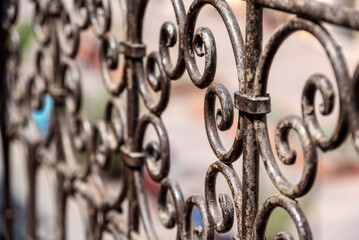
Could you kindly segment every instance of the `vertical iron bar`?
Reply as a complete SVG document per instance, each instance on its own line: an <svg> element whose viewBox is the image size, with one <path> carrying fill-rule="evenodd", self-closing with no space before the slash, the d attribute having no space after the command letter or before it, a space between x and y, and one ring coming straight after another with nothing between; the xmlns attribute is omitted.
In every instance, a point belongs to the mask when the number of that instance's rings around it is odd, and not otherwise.
<svg viewBox="0 0 359 240"><path fill-rule="evenodd" d="M67 197L63 190L63 186L62 179L58 179L60 178L58 176L57 188L59 199L56 200L60 202L58 204L57 215L58 213L57 220L57 234L56 239L61 240L65 240L66 238L66 214L66 207L67 203L66 198Z"/></svg>
<svg viewBox="0 0 359 240"><path fill-rule="evenodd" d="M129 63L126 67L127 74L127 94L128 124L128 145L133 152L134 147L133 141L135 129L137 125L138 117L138 100L137 85L135 75L133 71L133 65L129 59L127 59L126 62ZM139 228L139 207L137 198L136 193L134 175L135 170L128 168L128 181L129 185L128 189L129 211L129 233L132 231L138 232Z"/></svg>
<svg viewBox="0 0 359 240"><path fill-rule="evenodd" d="M60 173L56 173L56 191L55 195L57 203L56 214L56 240L66 240L66 207L67 203L66 198L66 193L64 190L64 176ZM56 128L55 132L56 140L55 138L56 146L56 153L57 161L64 161L65 157L65 152L64 154L62 139L62 135L61 131L64 131L62 124L65 122L64 116L65 116L61 102L55 102L54 112L55 120L55 128Z"/></svg>
<svg viewBox="0 0 359 240"><path fill-rule="evenodd" d="M53 71L52 74L48 80L49 88L63 90L63 80L61 74L61 57L59 41L57 31L58 24L57 24L63 9L63 3L59 0L50 0L48 3L48 9L47 9L49 16L48 23L51 27L50 44L51 58ZM54 137L54 145L56 149L56 161L61 162L65 161L64 143L63 135L68 131L65 129L66 115L64 109L64 101L62 96L53 96L54 106L52 114L50 130ZM62 240L66 239L66 209L67 201L66 203L67 194L64 188L64 175L56 171L56 189L55 193L56 209L56 231L55 236L57 240Z"/></svg>
<svg viewBox="0 0 359 240"><path fill-rule="evenodd" d="M8 85L7 78L7 72L6 70L8 54L7 49L7 41L9 34L8 29L5 29L5 25L4 23L6 20L7 14L5 14L7 4L9 4L7 0L2 0L0 3L0 122L2 146L1 146L3 154L4 172L3 180L4 188L4 201L3 214L5 221L5 239L12 239L13 233L12 225L13 219L13 210L11 198L11 187L10 160L10 154L9 150L10 140L7 131L8 118L7 113L7 104L10 90Z"/></svg>
<svg viewBox="0 0 359 240"><path fill-rule="evenodd" d="M247 240L252 239L252 231L258 207L259 174L259 156L253 122L254 120L254 115L244 114L244 139L243 162L243 199L242 224L243 222L242 231L242 239ZM246 16L246 77L244 91L247 96L253 96L253 85L256 68L258 64L258 60L260 56L262 47L262 8L251 1L247 1Z"/></svg>
<svg viewBox="0 0 359 240"><path fill-rule="evenodd" d="M57 161L64 162L66 157L65 155L63 143L64 140L62 131L66 131L64 124L66 120L64 116L66 115L64 109L64 103L62 99L58 99L54 101L53 116L55 120L54 130L56 138L55 141L56 145L56 153ZM66 237L66 194L67 194L64 190L64 176L60 173L56 173L56 179L57 189L56 193L57 209L57 223L57 236L56 236L58 240L64 240ZM54 84L54 88L63 89L63 82L60 70L60 49L59 40L57 34L57 18L61 17L59 12L53 15L50 21L53 24L51 40L52 46L52 62L54 70L50 83ZM53 6L62 6L62 3L58 0L52 0Z"/></svg>
<svg viewBox="0 0 359 240"><path fill-rule="evenodd" d="M130 58L126 57L126 63L125 68L127 80L127 109L128 113L127 117L128 129L128 143L127 147L129 147L131 151L134 151L134 138L135 130L137 125L139 112L139 108L138 89L136 76L134 70L134 60ZM131 239L130 235L131 231L138 232L139 228L139 207L137 199L135 186L134 175L134 171L137 170L128 169L128 181L129 185L128 190L129 212L129 238ZM135 25L136 21L135 17L136 15L136 8L138 5L138 1L132 0L127 0L127 42L132 43L137 42L135 31L136 27Z"/></svg>
<svg viewBox="0 0 359 240"><path fill-rule="evenodd" d="M30 144L28 148L28 169L29 185L29 189L28 210L28 223L29 239L37 239L36 234L37 219L36 218L36 158L35 160L36 147L31 144Z"/></svg>

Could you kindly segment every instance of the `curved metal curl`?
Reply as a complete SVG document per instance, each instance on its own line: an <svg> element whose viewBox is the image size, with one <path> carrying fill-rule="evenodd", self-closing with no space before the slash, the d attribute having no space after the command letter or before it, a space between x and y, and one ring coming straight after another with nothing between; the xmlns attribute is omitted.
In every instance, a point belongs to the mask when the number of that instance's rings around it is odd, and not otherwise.
<svg viewBox="0 0 359 240"><path fill-rule="evenodd" d="M73 58L76 56L79 48L80 35L78 27L73 21L67 10L64 9L61 14L60 18L56 21L58 26L56 28L59 42L62 52L68 56L68 57Z"/></svg>
<svg viewBox="0 0 359 240"><path fill-rule="evenodd" d="M300 240L312 240L312 234L310 229L309 224L302 210L297 202L282 195L278 194L274 194L265 200L263 204L259 208L255 220L253 232L253 239L258 240L265 240L265 235L266 227L270 216L274 209L278 207L282 207L291 217L295 224L298 231L299 237ZM275 239L289 240L293 239L292 234L285 232L281 232L276 235Z"/></svg>
<svg viewBox="0 0 359 240"><path fill-rule="evenodd" d="M201 9L208 4L213 6L221 16L225 24L228 31L234 54L237 67L238 79L240 83L244 83L244 45L242 35L234 14L226 1L222 0L194 0L188 11L184 31L184 48L185 54L184 54L187 71L194 84L201 89L205 88L211 84L214 78L216 69L216 48L214 36L210 30L205 27L201 27L194 32L196 21ZM203 75L201 75L196 64L194 50L199 57L205 56L205 67Z"/></svg>
<svg viewBox="0 0 359 240"><path fill-rule="evenodd" d="M19 0L12 0L4 2L8 4L8 5L4 7L7 8L2 10L6 10L1 14L5 13L6 17L2 18L5 20L0 24L6 29L10 29L15 23L17 19L18 12L19 6Z"/></svg>
<svg viewBox="0 0 359 240"><path fill-rule="evenodd" d="M303 173L300 182L293 186L283 175L280 170L273 154L270 144L266 122L262 121L256 120L254 124L255 128L257 141L260 153L265 167L270 178L278 190L285 195L294 199L307 193L313 185L315 179L317 166L317 157L315 145L312 143L304 125L304 121L300 117L294 116L289 116L280 121L276 129L276 139L275 137L277 153L280 159L284 164L295 164L296 152L290 149L288 141L288 136L291 129L295 130L298 134L304 151L304 164Z"/></svg>
<svg viewBox="0 0 359 240"><path fill-rule="evenodd" d="M43 4L36 2L35 5L34 25L34 28L35 36L38 42L44 45L47 45L50 41L50 37L51 33L50 29L48 25L48 16L46 12L45 6L40 6Z"/></svg>
<svg viewBox="0 0 359 240"><path fill-rule="evenodd" d="M214 162L209 168L206 175L205 188L206 204L207 202L208 211L213 223L216 230L221 233L228 232L232 228L234 219L234 209L236 213L238 233L237 234L238 236L242 236L241 229L242 218L241 211L242 204L241 185L239 178L233 168L221 162ZM219 199L222 215L217 207L216 192L216 181L218 173L221 173L225 178L228 184L233 195L234 207L231 200L227 194L220 194Z"/></svg>
<svg viewBox="0 0 359 240"><path fill-rule="evenodd" d="M147 113L139 120L135 134L134 145L134 152L141 152L143 151L142 147L145 133L148 126L150 124L154 127L156 132L159 139L159 145L153 142L149 143L146 147L145 155L145 159L146 167L151 177L154 181L159 182L167 176L169 172L170 166L170 151L168 138L166 130L161 119L158 117L150 113ZM157 160L161 160L161 165L160 170L157 166Z"/></svg>
<svg viewBox="0 0 359 240"><path fill-rule="evenodd" d="M88 9L86 6L86 0L74 0L74 7L76 22L78 26L81 30L83 30L87 29L90 23L89 12L88 14Z"/></svg>
<svg viewBox="0 0 359 240"><path fill-rule="evenodd" d="M116 80L117 81L112 80L108 70L116 70L119 65L119 54L118 43L116 39L107 37L104 37L101 43L100 50L100 59L102 79L105 87L107 91L114 95L120 94L125 88L126 84L124 76L121 76L122 79ZM123 69L121 75L124 75Z"/></svg>
<svg viewBox="0 0 359 240"><path fill-rule="evenodd" d="M111 98L106 105L104 118L105 122L109 125L111 125L114 130L113 137L111 137L115 139L111 140L116 144L111 144L111 150L113 151L117 151L123 143L124 143L128 136L127 132L127 128L126 109L124 105L120 99L116 98ZM118 115L118 116L113 117L113 110L115 110Z"/></svg>
<svg viewBox="0 0 359 240"><path fill-rule="evenodd" d="M108 132L109 136L108 136L110 143L109 147L113 153L117 153L122 145L124 144L128 137L127 129L127 125L126 110L123 104L120 99L113 97L108 101L105 109L105 113L104 118ZM112 204L114 207L119 206L125 198L127 193L127 176L126 169L123 169L123 182L122 187L116 199ZM118 116L113 116L114 109Z"/></svg>
<svg viewBox="0 0 359 240"><path fill-rule="evenodd" d="M205 240L210 240L214 239L214 229L212 223L211 225L210 217L208 214L206 205L205 200L202 196L196 195L192 195L186 200L185 204L185 208L184 212L185 216L185 224L186 238L184 239L195 239L192 234L195 234L197 238L200 237ZM196 227L192 233L191 217L192 219L192 211L195 206L197 207L199 211L202 218L203 224L203 228L200 226Z"/></svg>
<svg viewBox="0 0 359 240"><path fill-rule="evenodd" d="M26 88L27 95L26 100L29 101L30 105L30 109L35 110L39 110L43 108L44 103L44 99L47 88L46 81L42 77L35 75L30 78L27 83L27 90Z"/></svg>
<svg viewBox="0 0 359 240"><path fill-rule="evenodd" d="M182 0L172 0L172 4L175 11L176 18L178 27L178 36L177 34L175 25L171 22L166 22L162 25L160 33L160 41L159 52L161 56L163 66L165 71L167 75L170 79L177 79L182 76L185 69L184 55L183 42L183 34L186 15L184 5ZM177 41L177 37L179 44L177 62L175 66L172 65L169 52L169 48L174 46Z"/></svg>
<svg viewBox="0 0 359 240"><path fill-rule="evenodd" d="M111 26L111 4L109 0L86 0L87 6L92 27L93 27L94 32L99 38L103 38L108 31L110 30ZM98 13L101 12L101 14Z"/></svg>
<svg viewBox="0 0 359 240"><path fill-rule="evenodd" d="M76 62L70 59L65 59L61 64L59 68L59 72L58 77L61 77L60 81L67 93L65 97L66 109L69 114L75 114L79 112L81 107L82 102L81 79L80 72L76 63Z"/></svg>
<svg viewBox="0 0 359 240"><path fill-rule="evenodd" d="M170 92L170 81L166 74L166 73L161 63L161 58L159 52L152 52L148 57L146 67L146 73L144 77L142 66L137 65L138 76L138 80L140 92L146 106L151 112L159 116L160 116L167 106L169 100ZM146 80L154 92L160 92L160 100L156 103L147 85ZM157 65L158 70L159 71L155 70Z"/></svg>
<svg viewBox="0 0 359 240"><path fill-rule="evenodd" d="M260 58L257 68L255 79L255 95L260 96L266 93L267 84L270 67L274 57L280 46L284 41L288 37L293 33L300 30L306 31L314 36L321 44L324 48L334 70L339 91L339 101L340 107L339 114L339 118L333 134L329 139L320 127L314 111L314 94L318 88L324 96L324 107L322 113L327 116L332 111L332 101L327 101L328 98L334 98L333 94L320 87L321 85L308 83L303 93L302 106L302 112L306 127L310 135L313 142L323 150L330 150L339 146L344 140L347 134L348 124L347 104L350 93L349 78L346 64L339 45L334 40L326 30L320 25L311 21L299 18L295 18L285 23L279 27L268 42Z"/></svg>
<svg viewBox="0 0 359 240"><path fill-rule="evenodd" d="M49 54L45 50L40 48L40 49L37 50L36 57L36 74L45 79L49 84L51 78L50 75L51 70L53 70L53 69L44 68L44 65L50 65L48 64L52 61L49 61ZM52 66L50 67L52 68Z"/></svg>
<svg viewBox="0 0 359 240"><path fill-rule="evenodd" d="M241 154L243 141L242 140L242 131L239 125L237 129L235 138L231 148L229 151L225 149L220 139L217 128L222 131L228 130L233 124L234 113L233 112L233 104L232 99L228 91L224 85L220 83L213 83L208 88L206 92L204 106L205 125L208 139L212 148L218 159L225 163L229 163L233 162L238 159ZM219 100L221 105L221 109L218 109L216 114L215 109L216 95ZM239 119L238 126L240 123Z"/></svg>
<svg viewBox="0 0 359 240"><path fill-rule="evenodd" d="M166 178L161 181L161 186L158 195L158 206L159 214L161 221L162 225L168 228L173 228L177 223L177 239L185 239L185 222L183 214L185 204L183 195L179 185L174 179ZM173 206L171 203L167 203L167 192L170 191L173 202Z"/></svg>
<svg viewBox="0 0 359 240"><path fill-rule="evenodd" d="M86 152L86 158L85 165L81 173L80 174L79 178L82 179L86 178L90 173L91 169L92 145L92 141L91 137L93 134L93 130L90 122L85 115L81 114L78 114L71 118L70 119L70 133L72 145L76 151L82 152Z"/></svg>
<svg viewBox="0 0 359 240"><path fill-rule="evenodd" d="M92 137L93 151L93 156L95 161L94 161L101 169L108 170L110 166L112 153L111 151L111 147L110 147L112 143L110 138L110 134L108 130L108 126L106 125L105 121L100 120L95 124L93 133ZM101 144L97 144L99 138L102 142Z"/></svg>

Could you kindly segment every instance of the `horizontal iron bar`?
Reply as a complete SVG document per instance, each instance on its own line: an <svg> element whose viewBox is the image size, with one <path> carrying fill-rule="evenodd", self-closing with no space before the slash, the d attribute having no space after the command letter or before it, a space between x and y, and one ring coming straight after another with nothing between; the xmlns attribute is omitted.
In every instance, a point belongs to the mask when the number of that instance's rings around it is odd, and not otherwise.
<svg viewBox="0 0 359 240"><path fill-rule="evenodd" d="M253 0L258 4L264 7L282 11L300 16L300 17L322 21L333 24L346 27L357 30L359 30L359 11L355 9L344 6L340 4L330 4L322 2L309 0Z"/></svg>

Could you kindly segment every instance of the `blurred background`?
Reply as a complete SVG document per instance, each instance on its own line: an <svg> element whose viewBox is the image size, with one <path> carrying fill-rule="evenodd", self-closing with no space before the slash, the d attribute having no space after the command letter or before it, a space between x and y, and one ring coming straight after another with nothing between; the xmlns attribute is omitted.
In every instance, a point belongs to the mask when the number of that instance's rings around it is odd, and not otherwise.
<svg viewBox="0 0 359 240"><path fill-rule="evenodd" d="M314 239L322 240L339 239L353 240L358 238L359 214L359 155L354 149L351 138L348 138L341 147L331 152L323 153L318 149L319 168L315 185L307 195L298 199L309 221ZM178 181L186 198L193 193L204 195L204 182L207 169L216 159L207 139L204 123L203 107L205 90L197 89L186 74L180 79L172 82L171 96L169 104L162 117L169 136L171 155L171 167L170 176ZM280 119L290 114L301 115L301 97L305 82L313 73L322 73L328 76L336 89L335 78L329 60L319 42L311 36L303 32L297 32L284 42L275 58L270 72L268 91L272 99L272 112L268 115L271 143L274 148L274 130ZM91 29L81 33L80 50L76 60L82 74L83 110L93 121L103 118L104 107L109 97L103 86L99 66L99 42ZM238 90L238 80L233 53L226 27L220 16L212 7L207 6L201 11L196 27L208 26L214 34L217 45L217 69L215 81L224 84L232 94ZM26 229L27 179L25 150L20 143L15 142L12 147L13 156L11 160L12 173L13 197L16 207L16 239L23 239ZM45 169L41 169L38 178L38 212L39 224L38 231L41 239L54 239L55 225L54 215L53 174ZM158 49L160 28L165 21L176 22L173 8L170 0L150 0L144 21L143 39L149 53ZM34 72L35 52L39 47L34 38L32 21L34 12L33 5L29 0L20 0L20 8L18 25L22 46L22 55L21 76L27 76ZM330 25L324 25L341 46L352 76L359 59L359 36L356 32ZM153 222L160 239L175 239L176 230L168 230L161 226L158 215L157 204L158 185L145 176ZM68 208L68 239L85 239L83 225L81 221L81 209L76 199L71 199ZM269 221L267 232L268 239L272 239L277 232L287 230L296 235L296 231L287 213L280 209L275 211ZM279 163L284 175L294 183L298 182L302 174L303 161L300 144L294 132L290 137L291 146L298 151L297 163L291 167ZM295 16L266 9L264 13L264 46L276 27ZM120 13L119 0L112 0L112 23L111 34L121 40L125 38L123 17ZM114 195L118 192L121 180L120 171L121 165L118 160L110 172L104 174L107 186ZM260 178L260 204L271 194L277 192L261 163ZM243 36L245 36L245 2L237 0L228 0L240 26ZM338 116L338 98L332 115L323 118L318 111L321 126L329 135L333 132ZM39 126L46 133L46 123L51 111L51 99L48 99L45 111L34 113L34 117L38 119ZM229 131L221 133L222 140L229 149L235 135L236 121ZM229 187L220 175L216 191L230 193ZM343 0L339 3L352 7L357 7L357 0ZM238 174L241 177L241 158L233 164ZM217 239L232 239L233 233L219 235ZM175 46L171 52L173 61L177 59L177 50ZM73 8L71 1L64 1L68 10ZM192 0L183 0L187 10ZM200 224L200 218L194 212L194 221ZM149 130L146 137L156 139ZM147 112L142 102L141 115ZM197 58L200 66L204 66L203 59ZM316 104L320 104L322 100L317 95ZM78 155L79 163L84 156Z"/></svg>

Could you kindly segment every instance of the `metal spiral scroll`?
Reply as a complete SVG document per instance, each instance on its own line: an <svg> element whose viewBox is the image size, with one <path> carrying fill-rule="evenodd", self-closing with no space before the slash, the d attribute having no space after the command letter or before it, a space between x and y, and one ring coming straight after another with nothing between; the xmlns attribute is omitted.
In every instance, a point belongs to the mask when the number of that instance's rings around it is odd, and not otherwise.
<svg viewBox="0 0 359 240"><path fill-rule="evenodd" d="M28 79L19 75L20 55L20 37L15 27L19 3L15 0L7 0L0 4L3 13L1 31L7 39L2 39L6 56L5 75L1 72L1 81L6 80L5 91L0 89L6 96L5 113L0 112L2 132L6 129L5 142L18 139L26 146L29 153L27 158L29 187L28 239L39 239L36 229L36 178L39 168L48 167L56 176L57 239L64 239L66 235L66 206L69 199L75 199L81 209L86 239L101 239L106 232L116 239L159 239L150 219L154 210L149 208L143 175L144 170L159 187L158 199L158 212L163 227L170 229L176 227L178 239L214 239L216 234L235 231L233 239L265 239L266 227L273 210L279 206L289 214L296 226L300 239L313 239L309 224L296 199L305 195L311 188L315 180L317 168L317 146L325 151L336 149L345 139L350 129L355 145L359 149L359 109L357 93L359 89L359 66L351 83L344 57L339 46L325 29L316 21L305 19L316 19L305 9L284 7L276 0L258 0L248 1L246 42L244 42L240 28L231 9L225 0L194 0L187 11L181 0L171 0L177 23L166 21L160 28L159 49L146 54L146 46L142 41L142 28L148 0L128 0L123 12L127 19L126 40L121 42L110 34L114 10L109 0L77 0L72 2L73 10L69 11L61 0L34 0L34 34L39 46L34 63L34 72ZM304 154L304 166L301 179L296 185L289 182L280 170L269 140L266 115L271 109L267 89L268 77L272 61L279 48L289 35L300 30L305 31L314 36L324 48L334 70L339 96L339 118L332 136L326 136L318 123L315 108L315 94L320 92L323 100L320 110L322 115L330 115L334 107L334 89L327 77L321 74L313 74L306 82L302 96L302 116L287 116L278 123L275 135L275 146L279 160L288 165L295 163L296 153L290 146L288 135L293 129L299 137ZM214 155L219 160L209 165L204 184L205 196L194 194L185 198L179 184L173 179L168 177L171 165L170 140L161 116L170 101L171 81L180 80L186 70L196 88L206 89L204 101L205 130ZM81 73L76 64L82 31L91 27L100 44L99 55L101 79L105 88L110 95L101 120L91 123L81 109L82 100ZM233 99L228 89L222 83L214 82L217 65L217 52L215 38L210 29L206 27L196 28L196 21L203 7L213 7L222 18L229 36L237 68L239 91L235 93ZM268 174L274 185L280 193L269 197L257 208L249 205L248 192L253 191L258 197L258 185L249 186L245 177L241 181L232 165L241 155L246 156L250 124L254 125L253 156L258 151ZM292 12L300 16L285 23L276 30L257 59L247 53L261 42L261 25L255 25L262 13L261 6ZM124 165L118 196L110 197L101 173L110 167L115 155L119 155ZM49 132L45 135L39 133L31 112L42 107L45 94L49 94L55 103ZM349 20L344 13L338 20L319 13L317 19L359 29L359 13L354 14ZM218 131L227 131L232 127L235 116L235 107L239 113L235 136L231 148L225 150ZM7 234L11 240L12 207L9 201L9 176L5 178L6 194L5 211ZM217 196L216 181L219 174L223 176L233 196L221 193ZM193 226L191 216L195 206L199 210L204 226ZM146 142L145 135L151 125L154 129L158 140ZM196 64L196 57L204 57L205 63L203 75ZM289 232L279 232L274 239L294 239ZM171 62L170 49L178 46L177 62ZM139 100L140 96L148 111L144 115L139 115ZM75 153L82 153L86 156L85 163L79 164ZM117 80L112 72L116 70L121 70ZM120 96L126 92L127 102L122 101ZM6 174L9 169L7 156L5 158ZM254 212L252 219L248 218L248 212ZM216 108L217 99L221 107ZM250 32L256 26L256 33ZM258 178L258 171L252 173ZM249 69L257 70L248 74ZM345 13L349 10L340 8Z"/></svg>
<svg viewBox="0 0 359 240"><path fill-rule="evenodd" d="M349 82L349 77L344 59L339 46L322 26L311 21L299 18L295 18L283 24L277 29L268 42L260 58L256 73L255 92L256 96L263 96L266 92L268 78L270 67L274 57L280 46L290 34L300 30L306 31L314 36L323 46L330 60L336 76L339 92L340 115L333 136L329 137L325 135L320 127L315 114L315 108L314 97L317 90L322 94L323 102L320 106L320 111L323 115L327 115L332 112L334 104L334 93L332 85L324 75L318 74L313 75L307 80L302 97L302 112L303 118L296 116L288 116L279 122L276 130L275 143L276 148L279 158L284 164L289 165L294 164L296 159L296 152L290 149L288 138L289 130L295 130L297 133L301 142L304 154L304 165L301 180L295 185L291 184L283 175L280 170L276 161L270 144L265 116L261 116L255 121L255 125L257 140L261 157L268 174L274 184L279 191L288 198L278 195L268 198L263 204L259 210L256 220L254 235L254 239L263 239L265 235L265 227L271 213L275 207L279 206L285 209L291 216L297 226L300 239L312 239L310 229L306 219L302 211L297 203L291 200L305 195L311 188L315 179L317 168L317 160L316 145L323 150L330 150L339 146L346 137L348 124L347 113ZM279 233L275 239L294 239L291 235L287 233Z"/></svg>

